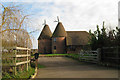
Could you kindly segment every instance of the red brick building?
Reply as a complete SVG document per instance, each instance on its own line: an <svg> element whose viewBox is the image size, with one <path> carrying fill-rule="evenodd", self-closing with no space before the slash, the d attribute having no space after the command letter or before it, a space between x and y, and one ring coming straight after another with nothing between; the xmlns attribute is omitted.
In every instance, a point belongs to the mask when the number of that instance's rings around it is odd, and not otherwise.
<svg viewBox="0 0 120 80"><path fill-rule="evenodd" d="M38 39L38 53L51 53L53 51L51 49L52 45L51 40L52 42L51 36L52 38L52 32L50 30L49 26L46 24L43 29Z"/></svg>
<svg viewBox="0 0 120 80"><path fill-rule="evenodd" d="M38 53L52 53L57 54L55 53L59 54L68 53L74 53L72 52L76 53L80 51L82 49L87 47L89 38L87 37L89 37L89 33L85 31L65 31L64 27L61 22L58 22L57 26L56 27L54 32L52 33L54 34L52 34L48 25L45 25L41 33L40 34L39 38L38 39Z"/></svg>

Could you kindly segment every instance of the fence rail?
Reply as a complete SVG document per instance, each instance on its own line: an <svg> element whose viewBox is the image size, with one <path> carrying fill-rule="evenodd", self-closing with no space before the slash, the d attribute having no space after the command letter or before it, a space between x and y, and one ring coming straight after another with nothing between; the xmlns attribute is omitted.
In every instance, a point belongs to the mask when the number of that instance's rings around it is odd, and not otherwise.
<svg viewBox="0 0 120 80"><path fill-rule="evenodd" d="M30 52L29 54L30 50L31 49L19 47L8 47L6 48L1 48L3 49L2 52L2 66L5 66L2 68L7 67L13 67L13 73L16 74L16 70L17 66L23 65L26 64L26 68L28 71L28 66L30 63Z"/></svg>
<svg viewBox="0 0 120 80"><path fill-rule="evenodd" d="M119 65L120 61L120 47L116 46L118 47L104 47L100 49L99 47L96 51L86 51L79 53L79 60L87 62L97 63L101 62L100 63L112 65L112 64L116 64Z"/></svg>
<svg viewBox="0 0 120 80"><path fill-rule="evenodd" d="M119 64L120 60L120 47L116 46L118 47L103 47L102 50L102 55L101 53L102 58L102 62L109 63L113 63L117 64L115 63Z"/></svg>
<svg viewBox="0 0 120 80"><path fill-rule="evenodd" d="M96 63L100 61L100 49L95 50L97 51L88 51L80 52L79 55L79 60L82 61L94 63Z"/></svg>

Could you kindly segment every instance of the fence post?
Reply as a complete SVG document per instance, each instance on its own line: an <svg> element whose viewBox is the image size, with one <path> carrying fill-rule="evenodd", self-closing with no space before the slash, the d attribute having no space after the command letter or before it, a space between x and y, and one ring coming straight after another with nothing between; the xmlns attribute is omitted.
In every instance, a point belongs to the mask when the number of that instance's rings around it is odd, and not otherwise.
<svg viewBox="0 0 120 80"><path fill-rule="evenodd" d="M27 50L27 72L28 70L28 48Z"/></svg>
<svg viewBox="0 0 120 80"><path fill-rule="evenodd" d="M31 50L28 51L28 52L30 56L29 55L29 60L31 59ZM30 62L29 62L29 66L30 66Z"/></svg>
<svg viewBox="0 0 120 80"><path fill-rule="evenodd" d="M15 54L14 61L14 75L16 75L16 59L17 61L16 57L17 51L15 48L14 53Z"/></svg>
<svg viewBox="0 0 120 80"><path fill-rule="evenodd" d="M116 62L119 63L119 47L117 45L116 50Z"/></svg>
<svg viewBox="0 0 120 80"><path fill-rule="evenodd" d="M97 54L98 62L102 61L101 60L101 48L98 48L97 50Z"/></svg>

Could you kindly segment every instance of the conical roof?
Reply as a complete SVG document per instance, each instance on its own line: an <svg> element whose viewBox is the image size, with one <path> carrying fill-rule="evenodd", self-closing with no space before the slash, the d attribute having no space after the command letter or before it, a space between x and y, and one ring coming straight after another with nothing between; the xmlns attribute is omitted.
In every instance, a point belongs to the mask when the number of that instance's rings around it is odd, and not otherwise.
<svg viewBox="0 0 120 80"><path fill-rule="evenodd" d="M48 25L46 24L43 29L38 39L38 40L41 39L50 39L52 35L52 33Z"/></svg>
<svg viewBox="0 0 120 80"><path fill-rule="evenodd" d="M66 37L67 35L67 34L61 22L60 21L57 25L55 30L52 36L53 37Z"/></svg>

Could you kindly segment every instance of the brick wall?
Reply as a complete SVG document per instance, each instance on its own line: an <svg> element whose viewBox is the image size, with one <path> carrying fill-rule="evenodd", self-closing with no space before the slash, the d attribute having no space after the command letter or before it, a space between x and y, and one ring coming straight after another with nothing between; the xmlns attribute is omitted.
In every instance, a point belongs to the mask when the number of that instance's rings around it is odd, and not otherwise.
<svg viewBox="0 0 120 80"><path fill-rule="evenodd" d="M64 45L66 45L65 41L65 37L56 37L56 41L55 42L53 37L52 40L52 53L62 54L67 52L66 51L65 49L67 47ZM55 47L56 45L56 49L54 49Z"/></svg>
<svg viewBox="0 0 120 80"><path fill-rule="evenodd" d="M38 53L51 53L52 52L51 49L51 45L52 47L51 43L51 39L41 39L43 40L38 40Z"/></svg>

